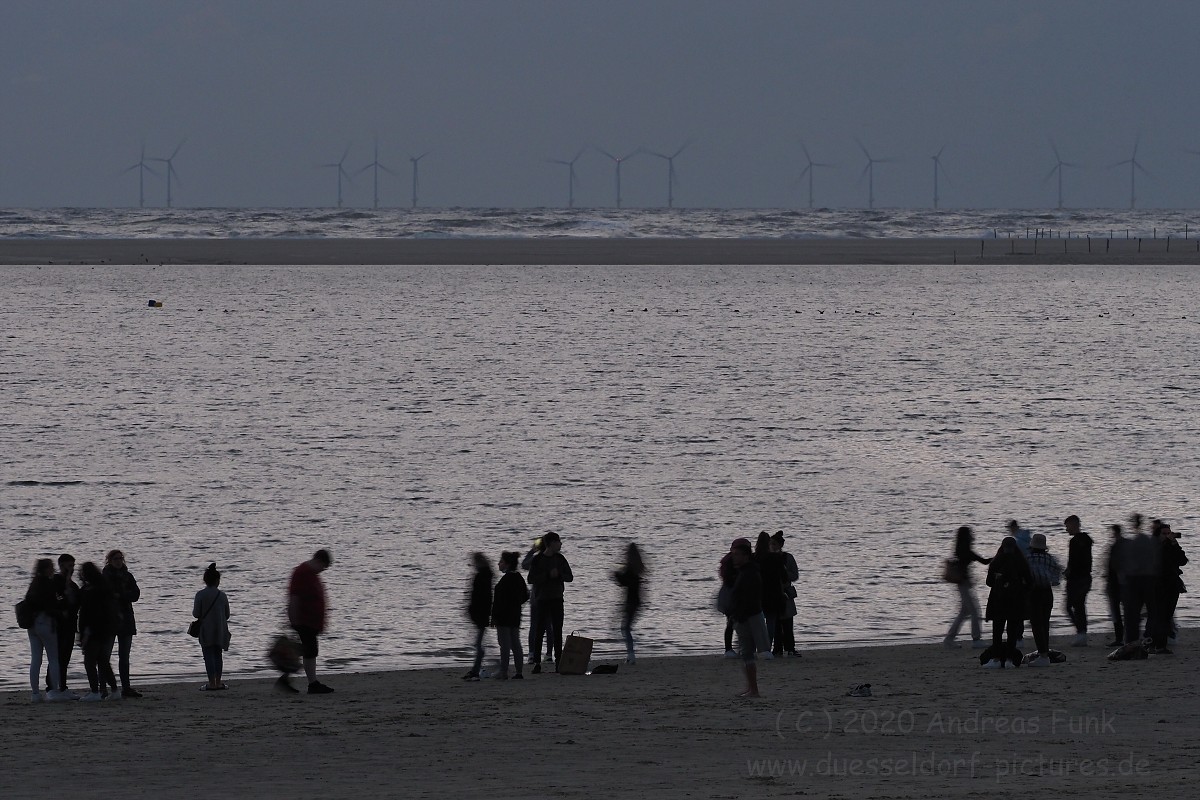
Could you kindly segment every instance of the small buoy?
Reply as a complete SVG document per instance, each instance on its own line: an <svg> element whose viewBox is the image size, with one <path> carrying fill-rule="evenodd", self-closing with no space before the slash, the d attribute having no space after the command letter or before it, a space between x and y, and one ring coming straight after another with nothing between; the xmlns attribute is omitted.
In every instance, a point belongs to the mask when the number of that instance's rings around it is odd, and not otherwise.
<svg viewBox="0 0 1200 800"><path fill-rule="evenodd" d="M152 299L148 301L148 307L153 308L163 308L163 301L157 301Z"/></svg>

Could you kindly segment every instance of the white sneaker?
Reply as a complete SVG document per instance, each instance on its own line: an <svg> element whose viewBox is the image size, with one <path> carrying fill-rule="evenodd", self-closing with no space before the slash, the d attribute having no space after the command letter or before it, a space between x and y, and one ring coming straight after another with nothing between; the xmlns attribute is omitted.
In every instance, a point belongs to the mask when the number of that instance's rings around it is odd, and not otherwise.
<svg viewBox="0 0 1200 800"><path fill-rule="evenodd" d="M990 645L982 639L974 639L971 645L973 649L985 649Z"/></svg>
<svg viewBox="0 0 1200 800"><path fill-rule="evenodd" d="M81 702L96 702L104 700L103 696L98 692L91 692L80 698Z"/></svg>
<svg viewBox="0 0 1200 800"><path fill-rule="evenodd" d="M723 658L730 659L735 659L740 657L736 651L732 650L726 650Z"/></svg>
<svg viewBox="0 0 1200 800"><path fill-rule="evenodd" d="M79 698L74 693L66 691L54 690L47 693L46 700L52 702L74 701Z"/></svg>
<svg viewBox="0 0 1200 800"><path fill-rule="evenodd" d="M1086 632L1083 633L1079 633L1072 639L1071 646L1074 647L1088 647L1088 636Z"/></svg>
<svg viewBox="0 0 1200 800"><path fill-rule="evenodd" d="M984 669L999 669L1003 668L1003 664L1000 660L996 659L992 659L987 662L981 665Z"/></svg>
<svg viewBox="0 0 1200 800"><path fill-rule="evenodd" d="M118 700L122 700L122 694L120 689L113 689L104 699L109 701Z"/></svg>
<svg viewBox="0 0 1200 800"><path fill-rule="evenodd" d="M1051 666L1051 662L1048 656L1043 655L1030 661L1026 666L1031 667L1047 667Z"/></svg>

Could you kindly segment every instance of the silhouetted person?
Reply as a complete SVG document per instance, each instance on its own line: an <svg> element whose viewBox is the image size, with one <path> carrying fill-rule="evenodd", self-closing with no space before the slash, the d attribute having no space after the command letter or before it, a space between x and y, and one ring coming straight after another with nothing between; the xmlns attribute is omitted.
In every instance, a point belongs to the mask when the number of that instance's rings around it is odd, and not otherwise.
<svg viewBox="0 0 1200 800"><path fill-rule="evenodd" d="M732 614L732 589L737 575L737 571L733 564L733 549L743 542L747 547L751 546L749 540L744 538L738 538L731 544L731 550L724 555L719 564L718 573L721 584L718 596L718 608L725 614L726 620L724 635L725 658L738 658L739 654L734 651L732 643L735 628L735 624Z"/></svg>
<svg viewBox="0 0 1200 800"><path fill-rule="evenodd" d="M288 617L290 625L296 632L301 642L304 671L309 682L308 694L326 694L335 691L318 680L316 667L319 654L318 636L325 630L327 605L326 594L320 574L332 564L332 557L326 549L320 549L307 561L297 566L292 573L288 590ZM285 673L278 680L276 686L285 691L296 692Z"/></svg>
<svg viewBox="0 0 1200 800"><path fill-rule="evenodd" d="M1105 589L1110 615L1114 630L1114 640L1106 646L1119 647L1124 644L1124 630L1122 606L1122 586L1124 582L1122 552L1126 541L1120 524L1114 524L1109 527L1112 538L1107 554L1105 568Z"/></svg>
<svg viewBox="0 0 1200 800"><path fill-rule="evenodd" d="M632 626L642 606L642 584L645 571L644 563L637 545L631 542L626 549L624 566L613 574L614 580L625 589L621 612L621 630L627 652L627 663L635 664L634 643L632 633Z"/></svg>
<svg viewBox="0 0 1200 800"><path fill-rule="evenodd" d="M519 629L521 621L521 606L529 600L528 588L518 569L519 553L513 552L502 552L498 565L502 575L495 587L492 605L492 622L496 629L500 655L500 667L497 679L507 679L510 654L515 668L514 679L522 679L523 660Z"/></svg>
<svg viewBox="0 0 1200 800"><path fill-rule="evenodd" d="M118 673L120 677L123 698L139 698L143 695L130 685L130 657L133 638L137 633L133 604L140 599L140 589L135 578L128 570L123 552L119 550L112 550L107 554L103 573L109 588L117 598L119 615L119 622L116 634L118 649Z"/></svg>
<svg viewBox="0 0 1200 800"><path fill-rule="evenodd" d="M1050 665L1049 630L1054 598L1053 587L1060 584L1063 570L1056 557L1048 552L1047 541L1044 534L1038 533L1031 536L1030 554L1027 560L1032 578L1032 585L1029 592L1029 617L1037 650L1037 657L1030 662L1029 666L1042 667Z"/></svg>
<svg viewBox="0 0 1200 800"><path fill-rule="evenodd" d="M1159 534L1161 552L1157 591L1156 620L1152 630L1153 644L1150 655L1174 655L1167 647L1168 639L1173 635L1173 618L1183 586L1181 575L1183 566L1187 564L1188 560L1179 544L1177 536L1169 524L1163 524Z"/></svg>
<svg viewBox="0 0 1200 800"><path fill-rule="evenodd" d="M963 622L970 619L973 646L979 648L985 647L982 637L979 609L974 594L971 568L974 561L988 565L992 559L980 556L973 549L973 529L969 526L961 526L956 531L954 547L954 557L957 561L962 580L956 584L960 602L959 611L944 639L944 644L948 647L954 647L956 638Z"/></svg>
<svg viewBox="0 0 1200 800"><path fill-rule="evenodd" d="M554 660L557 665L561 660L564 617L564 595L565 583L573 581L573 574L567 560L561 553L561 539L557 533L549 532L542 538L546 549L534 559L529 575L529 584L537 587L539 613L547 615L553 630ZM535 661L533 674L541 673L541 651L543 631L538 631L535 637Z"/></svg>
<svg viewBox="0 0 1200 800"><path fill-rule="evenodd" d="M757 680L756 654L757 650L755 628L763 614L762 602L763 592L761 572L758 564L752 555L749 542L743 539L735 540L730 552L732 565L736 572L732 592L732 610L730 615L734 620L744 666L746 689L738 697L760 697Z"/></svg>
<svg viewBox="0 0 1200 800"><path fill-rule="evenodd" d="M1015 667L1020 665L1021 654L1016 645L1020 627L1026 615L1028 592L1032 579L1028 562L1022 554L1014 537L1009 536L1004 538L989 566L986 583L991 588L985 610L985 618L993 623L992 645L982 656L990 658L982 665L987 668L1002 668L1010 660Z"/></svg>
<svg viewBox="0 0 1200 800"><path fill-rule="evenodd" d="M765 645L761 648L768 654L765 658L772 657L772 646L777 622L786 610L786 595L784 587L786 582L786 567L783 555L771 549L770 538L766 531L761 531L755 545L754 557L760 569L763 590L762 605L767 635Z"/></svg>
<svg viewBox="0 0 1200 800"><path fill-rule="evenodd" d="M1072 646L1086 646L1088 642L1088 620L1086 608L1086 598L1092 587L1093 542L1090 536L1081 530L1081 524L1077 515L1071 515L1064 520L1064 527L1070 537L1068 548L1068 560L1065 574L1066 580L1066 594L1065 598L1067 614L1076 630L1076 635L1072 642Z"/></svg>
<svg viewBox="0 0 1200 800"><path fill-rule="evenodd" d="M203 572L204 589L198 591L194 598L192 615L200 622L198 641L201 648L208 682L200 688L207 691L223 690L228 687L222 682L223 668L223 652L228 650L231 638L228 623L230 611L227 595L219 589L221 577L214 561Z"/></svg>
<svg viewBox="0 0 1200 800"><path fill-rule="evenodd" d="M1125 579L1122 590L1125 643L1140 642L1142 631L1141 623L1143 609L1149 622L1157 610L1157 580L1160 568L1160 543L1142 530L1142 515L1135 514L1130 518L1134 533L1122 546L1122 557Z"/></svg>
<svg viewBox="0 0 1200 800"><path fill-rule="evenodd" d="M541 608L538 602L538 587L529 582L527 586L530 596L530 627L528 633L528 664L537 663L538 650L535 646L535 641L545 641L547 659L553 659L553 642L554 638L551 618L541 612ZM535 561L545 552L545 539L539 536L534 542L521 561L521 569L531 574Z"/></svg>
<svg viewBox="0 0 1200 800"><path fill-rule="evenodd" d="M493 590L492 585L494 574L486 557L481 551L472 554L472 563L475 570L469 592L467 614L476 629L474 648L474 660L472 668L463 676L463 680L479 681L484 651L483 646L484 635L490 623L492 614Z"/></svg>
<svg viewBox="0 0 1200 800"><path fill-rule="evenodd" d="M33 702L68 700L75 700L74 696L63 691L59 679L60 671L58 659L58 625L61 619L61 605L53 581L55 569L53 560L43 558L36 561L30 584L24 597L26 612L32 621L27 630L31 651L29 674ZM43 652L48 662L52 689L43 697L39 689L43 656Z"/></svg>
<svg viewBox="0 0 1200 800"><path fill-rule="evenodd" d="M777 621L772 651L775 656L797 656L794 631L794 620L798 611L795 599L797 595L795 584L799 577L798 566L793 554L784 550L785 538L782 529L770 537L771 551L782 555L784 562L784 583L785 605L783 611Z"/></svg>
<svg viewBox="0 0 1200 800"><path fill-rule="evenodd" d="M120 612L117 598L110 588L99 567L94 562L85 562L80 569L82 585L80 591L79 624L80 644L91 692L80 699L84 701L119 700L123 697L111 664L111 658L120 624ZM103 693L106 686L109 692Z"/></svg>
<svg viewBox="0 0 1200 800"><path fill-rule="evenodd" d="M60 604L60 615L57 625L59 676L59 685L63 691L69 691L67 677L68 668L74 650L78 621L79 587L72 578L75 570L75 559L70 554L61 554L58 559L58 571L52 579ZM46 676L46 688L49 692L53 683L48 669Z"/></svg>

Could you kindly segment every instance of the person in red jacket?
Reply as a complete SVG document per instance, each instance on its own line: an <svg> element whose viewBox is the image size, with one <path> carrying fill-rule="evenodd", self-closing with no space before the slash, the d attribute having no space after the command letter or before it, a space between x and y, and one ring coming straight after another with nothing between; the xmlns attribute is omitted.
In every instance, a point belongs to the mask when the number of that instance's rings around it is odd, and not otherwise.
<svg viewBox="0 0 1200 800"><path fill-rule="evenodd" d="M296 567L292 573L288 590L288 621L301 640L304 670L309 681L308 694L326 694L335 691L316 679L316 662L319 654L318 637L324 630L326 618L326 597L324 587L319 575L332 564L332 558L327 550L321 548L307 561ZM280 689L294 693L299 691L291 686L286 673L276 683Z"/></svg>

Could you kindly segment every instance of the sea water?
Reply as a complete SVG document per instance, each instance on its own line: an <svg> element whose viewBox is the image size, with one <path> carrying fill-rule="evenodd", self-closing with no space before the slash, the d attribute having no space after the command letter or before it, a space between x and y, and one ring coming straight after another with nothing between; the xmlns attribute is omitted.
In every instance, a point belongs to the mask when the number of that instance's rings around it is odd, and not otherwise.
<svg viewBox="0 0 1200 800"><path fill-rule="evenodd" d="M540 533L557 530L576 577L566 592L566 629L596 639L599 658L623 655L618 630L619 589L611 577L627 542L637 541L649 561L646 608L635 627L639 656L720 653L723 621L714 610L717 562L733 538L782 529L799 565L797 636L801 649L840 643L938 640L956 610L957 592L938 578L958 525L975 525L979 553L993 553L1009 517L1042 534L1065 563L1062 517L1075 512L1096 540L1096 573L1101 574L1108 525L1136 511L1173 522L1191 551L1200 425L1200 290L1187 267L728 267L17 267L0 270L0 598L20 599L35 559L70 551L80 563L121 547L142 588L133 653L135 682L204 673L199 648L185 633L204 566L216 561L232 608L229 677L264 673L268 639L281 629L288 572L320 546L331 549L335 564L324 574L331 607L321 661L328 672L467 663L471 631L464 607L472 551L525 550ZM10 612L0 634L0 683L8 689L26 685L29 643ZM1096 644L1110 637L1100 577L1089 602ZM1186 629L1195 622L1195 604L1184 594L1178 617ZM1060 601L1054 629L1067 631Z"/></svg>

